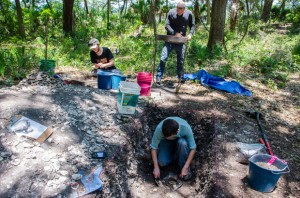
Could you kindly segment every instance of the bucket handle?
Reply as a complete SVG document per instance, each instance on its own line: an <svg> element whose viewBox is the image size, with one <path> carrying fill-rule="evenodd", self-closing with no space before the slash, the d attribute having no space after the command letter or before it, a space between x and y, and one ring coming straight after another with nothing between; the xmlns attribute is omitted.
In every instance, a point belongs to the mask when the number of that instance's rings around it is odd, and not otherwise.
<svg viewBox="0 0 300 198"><path fill-rule="evenodd" d="M287 166L286 168L281 171L276 171L278 172L270 171L274 174L280 174L289 173L290 171L289 167ZM287 169L287 171L285 171L283 170Z"/></svg>

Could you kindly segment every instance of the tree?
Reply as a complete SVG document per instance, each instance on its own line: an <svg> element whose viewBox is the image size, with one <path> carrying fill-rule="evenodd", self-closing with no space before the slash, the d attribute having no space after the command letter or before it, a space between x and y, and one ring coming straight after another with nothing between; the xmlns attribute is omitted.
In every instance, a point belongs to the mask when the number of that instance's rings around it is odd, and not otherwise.
<svg viewBox="0 0 300 198"><path fill-rule="evenodd" d="M224 34L225 22L226 10L227 0L213 0L212 5L211 24L210 29L209 38L208 42L207 47L211 53L214 47L214 46L223 42Z"/></svg>
<svg viewBox="0 0 300 198"><path fill-rule="evenodd" d="M29 8L30 7L30 3L29 0L22 0L23 3L25 8Z"/></svg>
<svg viewBox="0 0 300 198"><path fill-rule="evenodd" d="M86 12L87 15L89 15L88 4L87 0L84 0Z"/></svg>
<svg viewBox="0 0 300 198"><path fill-rule="evenodd" d="M286 0L282 0L280 7L280 11L283 12L285 8Z"/></svg>
<svg viewBox="0 0 300 198"><path fill-rule="evenodd" d="M8 36L6 35L14 35L16 32L15 24L17 23L15 15L15 12L11 12L12 2L11 2L8 0L4 0L0 1L0 22L1 26L0 31L0 41L4 36L4 38Z"/></svg>
<svg viewBox="0 0 300 198"><path fill-rule="evenodd" d="M151 15L149 7L147 3L147 1L143 0L139 0L137 5L137 9L134 10L137 10L140 15L140 20L145 24L146 24L149 22L149 18L151 20L149 17L150 13Z"/></svg>
<svg viewBox="0 0 300 198"><path fill-rule="evenodd" d="M110 19L111 5L110 0L107 0L107 29L110 29Z"/></svg>
<svg viewBox="0 0 300 198"><path fill-rule="evenodd" d="M52 12L53 12L51 4L50 4L49 0L46 0L46 2L48 6L51 11Z"/></svg>
<svg viewBox="0 0 300 198"><path fill-rule="evenodd" d="M74 0L63 0L63 29L65 32L66 33L70 33L72 32L73 18L73 12Z"/></svg>
<svg viewBox="0 0 300 198"><path fill-rule="evenodd" d="M200 1L196 0L194 6L194 12L195 20L195 24L198 24L200 21L199 4L199 2Z"/></svg>
<svg viewBox="0 0 300 198"><path fill-rule="evenodd" d="M238 16L239 4L239 0L232 0L232 2L230 12L230 29L233 33L235 31L237 24Z"/></svg>
<svg viewBox="0 0 300 198"><path fill-rule="evenodd" d="M31 5L31 9L34 10L35 6L35 0L32 0Z"/></svg>
<svg viewBox="0 0 300 198"><path fill-rule="evenodd" d="M25 31L23 21L22 10L21 5L19 0L15 0L17 13L18 19L18 23L19 33L22 38L25 38Z"/></svg>
<svg viewBox="0 0 300 198"><path fill-rule="evenodd" d="M210 0L206 0L207 10L207 24L210 24L211 20L210 6Z"/></svg>
<svg viewBox="0 0 300 198"><path fill-rule="evenodd" d="M273 0L265 0L264 3L263 9L261 17L261 20L266 23L269 20L272 6Z"/></svg>
<svg viewBox="0 0 300 198"><path fill-rule="evenodd" d="M126 13L127 5L128 1L127 0L123 0L123 4L120 11L120 15L122 15L122 14L125 9L125 15Z"/></svg>

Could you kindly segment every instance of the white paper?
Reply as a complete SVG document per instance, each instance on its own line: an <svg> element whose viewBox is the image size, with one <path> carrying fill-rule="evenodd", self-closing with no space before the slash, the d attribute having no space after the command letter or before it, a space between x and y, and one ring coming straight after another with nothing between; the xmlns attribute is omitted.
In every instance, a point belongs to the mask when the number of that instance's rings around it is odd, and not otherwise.
<svg viewBox="0 0 300 198"><path fill-rule="evenodd" d="M15 124L19 122L20 121L25 120L29 122L30 123L30 127L28 127L32 129L32 131L28 133L20 131L21 132L17 131L16 130L16 134L20 136L24 136L35 139L39 138L47 128L46 126L39 124L39 123L32 120L24 116L22 116L22 118L15 123Z"/></svg>

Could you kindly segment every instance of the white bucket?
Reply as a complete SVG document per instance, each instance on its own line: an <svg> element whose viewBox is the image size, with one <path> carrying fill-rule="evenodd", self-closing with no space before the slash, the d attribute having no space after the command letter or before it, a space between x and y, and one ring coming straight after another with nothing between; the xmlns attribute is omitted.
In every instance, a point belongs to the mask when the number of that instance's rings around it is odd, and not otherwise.
<svg viewBox="0 0 300 198"><path fill-rule="evenodd" d="M135 112L139 97L141 88L140 87L136 82L130 82L122 81L121 80L119 89L118 100L117 105L119 113L124 114L134 114Z"/></svg>

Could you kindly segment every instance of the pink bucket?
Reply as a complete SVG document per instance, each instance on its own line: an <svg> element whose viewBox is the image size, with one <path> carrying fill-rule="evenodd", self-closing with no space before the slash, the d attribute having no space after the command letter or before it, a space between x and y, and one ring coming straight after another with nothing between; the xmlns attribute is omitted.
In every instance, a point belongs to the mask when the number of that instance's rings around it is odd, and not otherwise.
<svg viewBox="0 0 300 198"><path fill-rule="evenodd" d="M152 78L152 73L144 72L138 72L137 78L137 82L141 88L140 95L143 96L149 96L151 92Z"/></svg>
<svg viewBox="0 0 300 198"><path fill-rule="evenodd" d="M147 72L139 72L137 76L137 81L140 82L145 82L152 83L152 74Z"/></svg>
<svg viewBox="0 0 300 198"><path fill-rule="evenodd" d="M140 94L142 96L150 96L151 90L151 85L147 85L143 84L145 85L140 85L141 89Z"/></svg>

